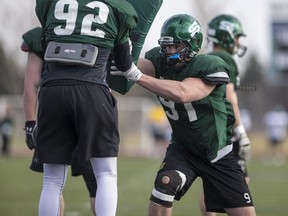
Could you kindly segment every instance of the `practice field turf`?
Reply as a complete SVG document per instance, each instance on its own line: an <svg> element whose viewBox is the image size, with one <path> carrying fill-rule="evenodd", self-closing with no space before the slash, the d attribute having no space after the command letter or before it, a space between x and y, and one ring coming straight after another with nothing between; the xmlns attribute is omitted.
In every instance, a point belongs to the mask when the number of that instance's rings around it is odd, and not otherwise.
<svg viewBox="0 0 288 216"><path fill-rule="evenodd" d="M25 157L5 159L0 158L0 216L37 216L38 202L41 190L42 179L42 175L29 170L30 158ZM141 159L136 159L120 158L118 163L119 173L119 178L118 183L119 189L118 216L143 216L147 215L147 207L150 194L153 187L154 176L160 164L160 161ZM281 166L264 165L261 160L251 160L248 167L251 179L250 188L253 194L253 197L257 212L259 216L288 216L288 162ZM82 177L70 177L70 173L64 190L65 206L65 216L86 216L91 215L90 210L88 194ZM185 197L179 202L174 202L173 216L200 216L198 204L199 195L201 191L201 180L198 179Z"/></svg>

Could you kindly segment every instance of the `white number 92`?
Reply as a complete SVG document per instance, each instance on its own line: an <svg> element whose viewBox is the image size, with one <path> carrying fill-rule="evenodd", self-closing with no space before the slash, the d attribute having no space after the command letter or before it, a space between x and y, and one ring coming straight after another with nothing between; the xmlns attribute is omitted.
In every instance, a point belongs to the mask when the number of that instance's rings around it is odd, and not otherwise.
<svg viewBox="0 0 288 216"><path fill-rule="evenodd" d="M55 8L54 15L56 19L65 21L65 26L61 25L54 28L55 35L71 35L76 27L76 22L78 13L78 9L79 3L75 0L60 0L56 3ZM83 18L81 26L81 35L86 35L96 37L104 38L105 34L103 31L98 29L92 30L92 23L102 24L106 23L109 13L109 9L107 5L102 2L97 1L93 1L85 5L87 7L93 9L97 8L99 12L96 16L96 14L88 14Z"/></svg>

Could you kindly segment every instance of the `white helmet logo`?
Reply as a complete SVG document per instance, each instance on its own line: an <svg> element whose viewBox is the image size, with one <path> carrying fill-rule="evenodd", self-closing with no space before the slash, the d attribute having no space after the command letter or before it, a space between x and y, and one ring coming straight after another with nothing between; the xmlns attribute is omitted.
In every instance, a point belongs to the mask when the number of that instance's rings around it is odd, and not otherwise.
<svg viewBox="0 0 288 216"><path fill-rule="evenodd" d="M199 32L200 32L201 27L200 26L198 22L195 21L189 26L188 31L190 33L191 37L194 37L195 34Z"/></svg>

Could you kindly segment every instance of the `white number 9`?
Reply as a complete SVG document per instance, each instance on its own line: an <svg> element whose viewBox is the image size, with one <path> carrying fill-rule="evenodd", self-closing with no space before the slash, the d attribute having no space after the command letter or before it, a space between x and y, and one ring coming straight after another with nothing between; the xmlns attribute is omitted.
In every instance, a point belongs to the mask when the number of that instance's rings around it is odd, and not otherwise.
<svg viewBox="0 0 288 216"><path fill-rule="evenodd" d="M75 28L76 21L78 12L78 2L75 0L60 0L56 3L55 8L54 15L56 19L61 20L65 20L65 25L64 27L60 25L54 28L54 31L56 35L71 35L73 32Z"/></svg>
<svg viewBox="0 0 288 216"><path fill-rule="evenodd" d="M249 194L248 193L244 193L244 198L247 200L246 203L251 203L251 199Z"/></svg>

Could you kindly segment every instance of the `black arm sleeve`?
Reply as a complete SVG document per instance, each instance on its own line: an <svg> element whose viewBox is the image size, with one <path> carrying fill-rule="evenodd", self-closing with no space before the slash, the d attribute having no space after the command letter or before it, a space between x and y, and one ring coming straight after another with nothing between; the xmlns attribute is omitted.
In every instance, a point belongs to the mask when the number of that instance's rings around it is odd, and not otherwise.
<svg viewBox="0 0 288 216"><path fill-rule="evenodd" d="M124 44L115 45L113 49L113 55L115 63L115 65L119 70L123 71L127 71L131 67L132 63L132 57L130 53L130 48L128 40L127 42L123 43Z"/></svg>

